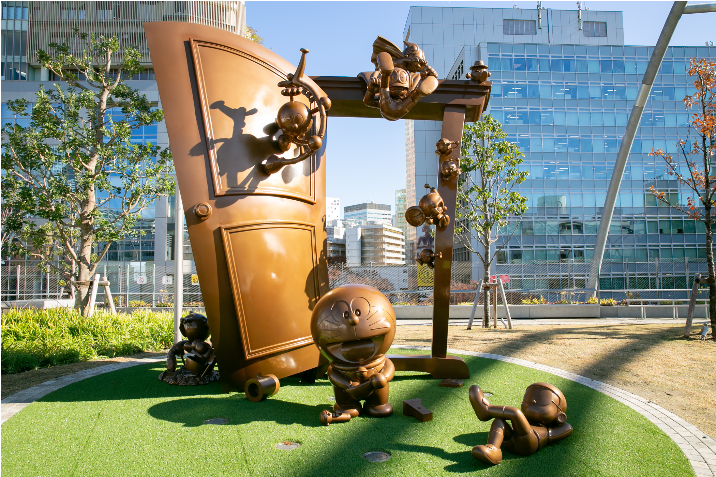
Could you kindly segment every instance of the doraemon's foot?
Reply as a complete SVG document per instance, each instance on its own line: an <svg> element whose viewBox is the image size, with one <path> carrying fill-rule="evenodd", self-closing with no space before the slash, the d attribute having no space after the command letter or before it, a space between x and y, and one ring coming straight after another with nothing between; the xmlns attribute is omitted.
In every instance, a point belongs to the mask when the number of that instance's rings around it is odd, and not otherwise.
<svg viewBox="0 0 716 477"><path fill-rule="evenodd" d="M357 417L361 411L361 407L359 402L356 406L342 406L336 403L334 406L334 411L337 413L347 413L353 418Z"/></svg>
<svg viewBox="0 0 716 477"><path fill-rule="evenodd" d="M472 385L469 390L469 397L470 401L475 413L480 421L487 421L491 419L491 417L488 410L489 402L485 397L483 391L476 385Z"/></svg>
<svg viewBox="0 0 716 477"><path fill-rule="evenodd" d="M393 406L389 403L385 403L387 404L372 406L366 405L363 410L367 414L374 417L387 417L393 414Z"/></svg>
<svg viewBox="0 0 716 477"><path fill-rule="evenodd" d="M495 465L500 463L502 459L502 453L500 449L491 444L485 445L478 445L473 448L471 453L474 458L483 462L489 464Z"/></svg>

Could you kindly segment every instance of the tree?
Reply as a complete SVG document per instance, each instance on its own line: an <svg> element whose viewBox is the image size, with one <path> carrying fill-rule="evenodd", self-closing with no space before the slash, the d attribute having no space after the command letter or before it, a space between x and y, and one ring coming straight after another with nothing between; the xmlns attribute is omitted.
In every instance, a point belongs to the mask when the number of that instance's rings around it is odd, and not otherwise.
<svg viewBox="0 0 716 477"><path fill-rule="evenodd" d="M245 28L245 34L244 36L248 39L260 45L263 45L264 41L264 39L258 35L258 32L254 28L247 26Z"/></svg>
<svg viewBox="0 0 716 477"><path fill-rule="evenodd" d="M8 106L16 115L30 117L30 126L11 125L3 128L2 178L3 206L12 211L4 226L21 240L12 241L12 246L38 260L43 268L51 269L74 281L77 290L75 307L87 316L89 282L112 242L140 232L132 229L143 211L159 196L172 194L174 190L173 166L170 151L149 143L137 143L131 139L132 131L163 121L163 114L144 95L126 85L125 80L140 72L139 53L135 48L121 49L117 38L87 36L76 31L62 45L51 43L53 54L38 50L39 63L62 81L47 91L42 85L31 108L27 100L8 101ZM71 41L83 51L74 55L68 45ZM112 61L115 57L124 58L117 67Z"/></svg>
<svg viewBox="0 0 716 477"><path fill-rule="evenodd" d="M682 140L677 143L678 154L676 158L660 149L651 151L650 155L663 158L668 175L676 179L683 188L690 189L691 193L685 204L679 201L678 194L669 194L651 187L651 191L658 200L683 213L694 220L703 222L705 226L709 293L709 310L712 328L716 327L716 280L713 250L713 233L714 221L712 215L713 208L716 203L716 181L714 157L716 150L716 61L692 58L688 74L695 77L694 84L695 90L694 94L686 96L683 100L687 108L696 109L690 120L690 130L695 136L693 142ZM712 333L712 337L716 338L716 333Z"/></svg>
<svg viewBox="0 0 716 477"><path fill-rule="evenodd" d="M505 242L491 253L491 245L497 241L503 228L508 225L508 216L519 217L527 210L527 199L512 189L527 178L528 173L519 171L518 167L523 161L524 156L517 145L506 140L507 135L501 128L500 123L489 115L484 115L479 122L466 126L463 132L460 163L461 173L458 183L456 237L469 250L477 255L483 265L485 281L490 279L490 267L497 253L503 249L517 228L512 231ZM483 327L489 326L488 292L485 288L483 304L484 310Z"/></svg>

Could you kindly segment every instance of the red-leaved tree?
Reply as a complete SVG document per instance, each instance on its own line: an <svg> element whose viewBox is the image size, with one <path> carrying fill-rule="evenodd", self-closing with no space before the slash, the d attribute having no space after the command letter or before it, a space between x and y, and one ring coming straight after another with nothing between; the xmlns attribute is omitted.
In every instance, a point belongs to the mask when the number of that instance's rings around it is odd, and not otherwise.
<svg viewBox="0 0 716 477"><path fill-rule="evenodd" d="M714 156L716 152L716 62L708 59L700 59L692 58L688 74L695 77L694 81L695 93L685 97L683 101L687 107L694 110L690 120L690 128L693 135L693 141L680 140L678 144L679 154L675 157L660 150L652 151L650 155L662 158L665 162L668 175L676 179L682 187L690 189L694 194L687 199L687 204L680 203L664 192L651 187L651 191L658 200L696 220L704 223L706 236L706 251L708 270L709 300L709 308L712 330L716 329L716 278L713 251L712 209L716 203L716 177L714 173Z"/></svg>

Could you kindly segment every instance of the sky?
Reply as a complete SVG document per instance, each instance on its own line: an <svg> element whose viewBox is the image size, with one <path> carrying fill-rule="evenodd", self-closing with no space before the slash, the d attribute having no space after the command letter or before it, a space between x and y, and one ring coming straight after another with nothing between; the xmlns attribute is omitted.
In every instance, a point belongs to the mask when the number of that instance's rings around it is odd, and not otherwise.
<svg viewBox="0 0 716 477"><path fill-rule="evenodd" d="M300 57L300 48L308 48L306 74L310 76L354 76L363 71L371 71L375 68L370 61L373 41L380 35L400 45L410 6L433 6L510 8L514 5L526 9L536 8L536 2L495 1L481 2L402 2L345 2L339 1L299 2L246 1L247 25L255 29L264 40L264 46L296 65ZM327 133L327 196L340 198L342 207L370 201L390 205L395 213L395 190L405 188L405 144L404 121L388 121L384 119L329 118ZM608 11L624 11L624 44L654 46L673 3L665 1L614 2L587 1L584 5L591 10ZM669 44L676 46L704 45L705 41L716 41L716 31L713 27L716 13L683 15ZM576 9L576 1L543 1L542 7L557 9Z"/></svg>

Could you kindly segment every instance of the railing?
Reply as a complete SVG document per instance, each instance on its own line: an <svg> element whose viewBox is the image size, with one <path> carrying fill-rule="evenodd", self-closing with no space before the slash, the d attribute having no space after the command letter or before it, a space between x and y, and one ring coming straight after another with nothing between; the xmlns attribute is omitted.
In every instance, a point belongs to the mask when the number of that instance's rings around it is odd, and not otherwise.
<svg viewBox="0 0 716 477"><path fill-rule="evenodd" d="M691 259L687 261L619 262L607 262L603 264L597 294L599 300L613 299L618 303L642 302L652 305L687 301L695 273L708 274L705 260ZM556 261L524 264L496 264L496 275L509 275L509 281L505 283L506 297L509 305L547 303L562 304L587 302L590 291L584 288L589 270L589 262ZM380 289L394 304L413 305L432 305L433 271L426 266L369 264L357 266L332 264L328 266L330 288L352 283L362 283ZM99 266L97 273L109 280L118 306L172 306L174 297L174 266L159 266L149 262L108 262ZM11 262L0 267L0 299L4 301L65 297L69 296L69 290L55 273L46 274L34 265L16 265ZM471 262L452 262L451 304L474 303L476 284L472 272L482 267ZM194 268L183 274L185 305L202 306L202 296ZM104 295L101 291L97 301L103 302ZM706 293L702 288L699 299Z"/></svg>

